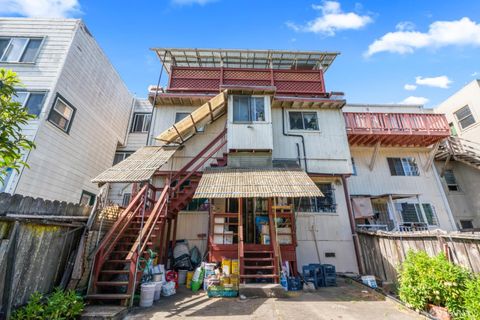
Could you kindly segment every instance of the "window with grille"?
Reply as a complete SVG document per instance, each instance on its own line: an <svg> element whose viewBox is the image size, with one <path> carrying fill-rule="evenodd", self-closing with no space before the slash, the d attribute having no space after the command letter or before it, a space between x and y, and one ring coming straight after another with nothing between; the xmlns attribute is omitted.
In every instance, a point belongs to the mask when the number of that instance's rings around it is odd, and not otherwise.
<svg viewBox="0 0 480 320"><path fill-rule="evenodd" d="M471 220L460 220L460 223L461 229L474 229L473 221Z"/></svg>
<svg viewBox="0 0 480 320"><path fill-rule="evenodd" d="M38 54L43 38L10 37L0 37L0 62L21 63L34 63Z"/></svg>
<svg viewBox="0 0 480 320"><path fill-rule="evenodd" d="M209 209L209 204L208 199L192 199L188 204L185 209L182 210L186 211L208 211Z"/></svg>
<svg viewBox="0 0 480 320"><path fill-rule="evenodd" d="M95 199L95 194L82 190L80 201L79 203L82 205L87 205L91 206L94 205Z"/></svg>
<svg viewBox="0 0 480 320"><path fill-rule="evenodd" d="M456 179L452 170L445 170L444 173L444 178L449 191L459 191L459 188Z"/></svg>
<svg viewBox="0 0 480 320"><path fill-rule="evenodd" d="M337 205L335 199L335 189L331 183L316 183L316 184L324 195L324 197L315 197L295 198L294 201L295 208L294 209L298 212L336 212Z"/></svg>
<svg viewBox="0 0 480 320"><path fill-rule="evenodd" d="M438 225L437 217L434 208L431 204L427 203L422 203L422 207L425 214L425 219L422 213L420 206L420 204L416 203L396 203L397 210L401 213L403 223L425 223L429 225Z"/></svg>
<svg viewBox="0 0 480 320"><path fill-rule="evenodd" d="M392 176L419 176L419 170L415 158L411 157L407 158L387 158L388 163L390 170Z"/></svg>
<svg viewBox="0 0 480 320"><path fill-rule="evenodd" d="M247 122L262 122L266 121L265 114L265 97L257 97L242 95L237 96L233 96L233 122L240 122L238 123Z"/></svg>
<svg viewBox="0 0 480 320"><path fill-rule="evenodd" d="M149 131L151 120L151 114L149 113L134 113L133 118L131 129L131 133L145 133Z"/></svg>
<svg viewBox="0 0 480 320"><path fill-rule="evenodd" d="M459 123L461 128L464 129L470 126L475 123L475 119L468 105L463 107L454 113Z"/></svg>
<svg viewBox="0 0 480 320"><path fill-rule="evenodd" d="M290 111L289 116L290 130L319 130L318 120L316 112L306 112Z"/></svg>
<svg viewBox="0 0 480 320"><path fill-rule="evenodd" d="M59 95L57 95L53 106L50 111L48 118L48 121L53 124L64 132L68 133L70 129L76 109L71 105L64 99Z"/></svg>
<svg viewBox="0 0 480 320"><path fill-rule="evenodd" d="M37 116L41 113L43 106L46 94L46 92L42 91L17 91L16 95L12 99L16 102L20 103L22 107L26 107L28 109L29 113Z"/></svg>
<svg viewBox="0 0 480 320"><path fill-rule="evenodd" d="M131 193L124 193L123 196L122 201L122 205L123 207L127 207L130 202L131 198Z"/></svg>

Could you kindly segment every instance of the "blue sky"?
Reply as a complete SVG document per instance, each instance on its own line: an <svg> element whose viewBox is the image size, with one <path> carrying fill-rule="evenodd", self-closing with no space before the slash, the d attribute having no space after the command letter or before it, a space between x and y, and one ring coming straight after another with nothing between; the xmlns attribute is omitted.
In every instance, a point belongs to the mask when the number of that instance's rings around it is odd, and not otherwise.
<svg viewBox="0 0 480 320"><path fill-rule="evenodd" d="M327 91L344 91L349 103L376 103L425 102L427 107L433 107L470 81L480 77L480 1L441 1L415 0L393 1L314 1L294 0L290 1L256 0L161 0L151 1L37 0L38 6L32 6L29 0L0 0L0 15L29 16L61 16L82 18L123 78L132 92L141 97L146 95L148 85L156 83L160 67L159 61L148 48L156 47L237 48L248 49L322 50L341 51L340 55L326 74Z"/></svg>

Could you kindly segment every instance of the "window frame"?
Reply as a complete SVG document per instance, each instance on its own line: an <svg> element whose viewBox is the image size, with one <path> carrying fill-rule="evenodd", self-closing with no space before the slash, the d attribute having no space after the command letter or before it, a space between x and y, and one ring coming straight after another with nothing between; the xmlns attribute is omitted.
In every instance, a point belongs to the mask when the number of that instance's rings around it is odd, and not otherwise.
<svg viewBox="0 0 480 320"><path fill-rule="evenodd" d="M289 110L287 111L288 115L288 129L289 131L302 132L307 132L305 133L312 132L318 132L322 131L320 129L318 111L316 110ZM304 113L311 113L315 114L316 119L317 129L306 129L305 130ZM296 129L292 128L292 124L290 118L290 114L293 113L301 113L302 120L302 124L303 128L301 129Z"/></svg>
<svg viewBox="0 0 480 320"><path fill-rule="evenodd" d="M321 214L336 214L338 210L338 203L336 197L336 190L333 182L315 182L315 185L321 190L325 197L316 197L294 198L293 203L295 211L304 213ZM323 202L331 202L329 204ZM305 208L309 208L306 211Z"/></svg>
<svg viewBox="0 0 480 320"><path fill-rule="evenodd" d="M357 168L356 165L354 158L355 157L351 157L352 168L353 172L352 171L352 176L357 176L358 174Z"/></svg>
<svg viewBox="0 0 480 320"><path fill-rule="evenodd" d="M26 90L19 89L17 90L17 94L20 93L27 93L27 96L25 100L22 104L22 107L26 107L31 96L31 94L42 94L44 95L40 104L42 106L41 107L38 114L39 115L32 113L29 114L35 115L37 119L38 119L44 108L44 107L48 93L48 90Z"/></svg>
<svg viewBox="0 0 480 320"><path fill-rule="evenodd" d="M151 124L152 118L152 113L146 112L134 112L132 118L131 126L130 129L130 133L135 133L144 134L149 132ZM137 116L143 116L145 120L145 116L149 116L149 119L148 126L145 131L145 121L144 119L143 122L142 127L142 131L134 131L135 126L136 122Z"/></svg>
<svg viewBox="0 0 480 320"><path fill-rule="evenodd" d="M460 219L459 222L461 231L462 230L468 230L475 229L475 227L473 223L473 219ZM472 227L470 228L465 228L463 224L465 223L470 223Z"/></svg>
<svg viewBox="0 0 480 320"><path fill-rule="evenodd" d="M82 190L79 202L79 204L82 204L82 201L84 195L90 196L90 199L88 204L83 204L84 205L93 206L95 201L96 195L92 193L85 190Z"/></svg>
<svg viewBox="0 0 480 320"><path fill-rule="evenodd" d="M114 155L113 165L115 165L123 161L135 152L131 151L116 151ZM115 159L117 155L118 154L123 154L123 159L120 161L116 163L115 164Z"/></svg>
<svg viewBox="0 0 480 320"><path fill-rule="evenodd" d="M45 41L46 37L30 36L0 36L0 39L9 39L9 41L6 47L5 46L5 51L1 53L0 58L0 64L6 63L9 64L35 64L41 50ZM28 40L24 45L21 53L18 60L16 61L2 61L10 46L13 39L28 39ZM21 61L25 54L27 48L29 44L32 39L35 40L41 40L38 49L33 58L32 61Z"/></svg>
<svg viewBox="0 0 480 320"><path fill-rule="evenodd" d="M234 124L243 124L268 123L267 116L267 109L266 96L260 95L245 95L235 94L237 95L232 95L232 115L231 122ZM249 101L248 108L249 106L249 116L250 120L245 120L237 121L235 120L234 109L235 111L234 105L234 101L235 97L248 97ZM256 112L252 112L252 100L259 98L263 99L264 115L264 120L253 120L253 115L257 113ZM256 109L256 104L255 106L255 111Z"/></svg>
<svg viewBox="0 0 480 320"><path fill-rule="evenodd" d="M175 124L180 121L191 115L191 112L185 111L176 111L174 117L174 124ZM196 128L196 132L199 133L203 133L205 130L205 126L203 126L199 128ZM181 119L177 121L177 115L179 115L180 114L186 114L186 116Z"/></svg>
<svg viewBox="0 0 480 320"><path fill-rule="evenodd" d="M454 117L455 115L455 119L456 119L460 130L463 131L469 128L477 123L475 116L473 114L472 110L468 104L466 104L466 105L460 108L453 112ZM470 114L460 119L457 114L460 110L465 109L463 108L468 108L469 113ZM465 127L463 127L462 122L464 120L468 118L468 117L472 117L474 122Z"/></svg>
<svg viewBox="0 0 480 320"><path fill-rule="evenodd" d="M388 166L391 176L402 176L413 177L420 176L420 169L418 165L415 157L386 157ZM396 161L397 159L400 160L400 163L402 167L403 174L399 174L399 173L395 164L393 161ZM412 171L412 167L409 161L407 160L412 159L416 169L415 171ZM408 171L406 169L406 164L410 165L409 166ZM391 166L391 162L389 161L392 161L393 168ZM417 174L412 174L412 173L416 173Z"/></svg>
<svg viewBox="0 0 480 320"><path fill-rule="evenodd" d="M443 174L443 177L446 185L449 192L456 192L461 191L457 180L453 171L454 170L448 169L446 169ZM451 174L451 178L453 178L453 182L455 183L449 183L449 181L447 179L447 171L449 175L450 174Z"/></svg>
<svg viewBox="0 0 480 320"><path fill-rule="evenodd" d="M62 94L57 93L51 107L46 120L64 133L69 134L76 114L77 109L66 99L61 95ZM58 125L50 119L51 116L53 112L55 112L60 113L54 109L58 100L62 101L64 104L72 109L72 113L71 118L70 118L66 129L63 128Z"/></svg>

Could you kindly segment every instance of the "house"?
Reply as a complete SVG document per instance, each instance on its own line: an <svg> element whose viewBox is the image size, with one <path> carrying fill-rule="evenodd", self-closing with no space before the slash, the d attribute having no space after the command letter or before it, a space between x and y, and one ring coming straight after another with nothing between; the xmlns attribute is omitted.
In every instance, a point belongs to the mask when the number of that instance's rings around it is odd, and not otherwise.
<svg viewBox="0 0 480 320"><path fill-rule="evenodd" d="M352 105L343 108L346 123L346 127L354 169L354 174L347 180L357 225L362 229L409 231L427 230L437 228L445 230L457 230L438 174L433 163L438 147L449 134L449 128L445 116L419 106L399 105Z"/></svg>
<svg viewBox="0 0 480 320"><path fill-rule="evenodd" d="M472 81L436 107L435 112L446 114L451 130L451 137L441 145L437 154L435 164L442 178L442 183L454 215L455 222L460 230L470 230L480 228L480 200L478 196L478 190L480 186L480 79Z"/></svg>
<svg viewBox="0 0 480 320"><path fill-rule="evenodd" d="M150 87L149 98L153 108L146 146L140 148L124 160L94 178L93 182L114 191L120 183L129 196L128 204L115 195L117 203L125 206L124 213L100 244L96 254L88 299L130 300L136 284L137 260L152 248L161 262L168 262L168 251L174 247L177 240L184 239L201 250L210 262L219 262L224 258L239 259L241 283L261 281L278 283L280 271L287 269L295 272L308 263L326 263L335 265L337 272L361 272L356 226L385 224L385 228L401 231L434 228L453 229L448 205L432 164L438 144L449 135L448 123L443 115L434 114L418 107L392 106L345 106L344 93L327 91L324 76L337 56L337 52L253 50L186 49L154 48L169 78L167 88ZM365 214L364 203L383 209L384 222L375 220L379 214ZM121 294L107 291L112 286L126 286L126 292ZM363 214L362 220L355 221L355 214ZM129 278L118 282L118 274Z"/></svg>
<svg viewBox="0 0 480 320"><path fill-rule="evenodd" d="M98 188L89 181L100 172L111 166L117 145L124 144L127 130L127 124L131 114L133 98L122 80L83 22L76 19L54 19L0 18L0 67L15 70L23 84L18 90L17 100L27 107L36 117L23 128L23 133L36 142L36 148L23 156L30 168L22 168L19 173L13 171L9 173L0 191L69 202L93 204Z"/></svg>

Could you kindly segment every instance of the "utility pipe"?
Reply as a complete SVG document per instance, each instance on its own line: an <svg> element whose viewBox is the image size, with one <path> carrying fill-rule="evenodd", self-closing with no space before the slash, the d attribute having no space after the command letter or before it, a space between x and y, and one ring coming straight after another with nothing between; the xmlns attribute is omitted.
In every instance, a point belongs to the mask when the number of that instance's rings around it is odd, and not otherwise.
<svg viewBox="0 0 480 320"><path fill-rule="evenodd" d="M308 173L307 158L306 153L305 140L303 135L297 134L286 133L285 126L285 109L286 108L282 107L282 132L284 136L298 137L301 138L302 142L303 151L305 170L305 172Z"/></svg>

